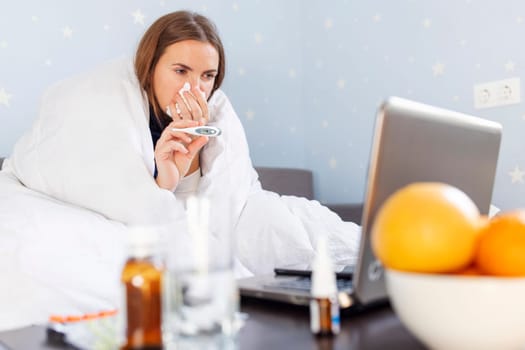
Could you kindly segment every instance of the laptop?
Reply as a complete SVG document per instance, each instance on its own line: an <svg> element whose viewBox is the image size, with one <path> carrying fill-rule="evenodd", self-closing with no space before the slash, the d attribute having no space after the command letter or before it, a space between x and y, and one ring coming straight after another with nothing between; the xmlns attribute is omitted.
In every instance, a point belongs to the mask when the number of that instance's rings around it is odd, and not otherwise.
<svg viewBox="0 0 525 350"><path fill-rule="evenodd" d="M456 112L427 105L392 96L381 105L377 114L369 164L368 177L362 217L362 233L358 256L354 267L336 267L339 292L339 296L347 297L346 307L361 307L386 301L387 296L383 276L383 268L372 252L369 234L376 214L382 203L397 190L411 183L426 181L448 183L461 189L474 201L482 214L488 214L490 206L501 140L502 126L495 122ZM238 285L242 298L257 298L308 306L310 300L308 271L300 268L293 269L276 267L277 274L251 277L238 280Z"/></svg>

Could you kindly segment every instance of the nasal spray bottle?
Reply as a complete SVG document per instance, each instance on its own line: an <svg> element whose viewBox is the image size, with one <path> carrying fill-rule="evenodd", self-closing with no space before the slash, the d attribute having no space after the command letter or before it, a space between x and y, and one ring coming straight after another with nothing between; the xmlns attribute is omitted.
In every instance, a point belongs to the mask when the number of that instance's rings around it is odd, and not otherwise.
<svg viewBox="0 0 525 350"><path fill-rule="evenodd" d="M338 334L340 330L339 304L338 303L336 281L331 259L329 255L325 235L318 238L317 249L317 254L314 260L312 272L312 280L310 310L310 323L312 333L317 336L330 336Z"/></svg>
<svg viewBox="0 0 525 350"><path fill-rule="evenodd" d="M159 252L159 234L154 230L142 227L131 229L128 242L128 257L121 274L121 280L123 291L123 302L119 312L123 322L121 350L136 350L140 349L157 350L163 349L162 336L162 294L162 279L164 268Z"/></svg>

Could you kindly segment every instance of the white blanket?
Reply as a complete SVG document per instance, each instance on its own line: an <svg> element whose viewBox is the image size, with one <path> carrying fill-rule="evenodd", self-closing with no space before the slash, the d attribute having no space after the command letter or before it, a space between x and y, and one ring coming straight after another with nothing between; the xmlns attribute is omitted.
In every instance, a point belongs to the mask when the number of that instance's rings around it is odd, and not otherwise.
<svg viewBox="0 0 525 350"><path fill-rule="evenodd" d="M120 60L101 67L89 73L55 84L43 97L40 113L31 130L20 139L0 176L0 249L5 250L0 256L3 277L13 281L0 297L0 329L42 321L51 313L89 312L116 304L119 272L123 262L127 225L144 224L161 225L171 236L187 234L184 209L173 193L159 188L153 178L153 147L148 125L148 106L138 85L130 62ZM332 254L337 261L353 259L357 253L360 230L356 224L342 222L339 217L317 202L290 196L282 196L262 190L252 165L242 125L224 93L218 90L210 101L210 123L224 130L221 136L210 140L201 154L202 178L197 192L211 200L211 233L217 244L223 243L226 234L234 232L236 271L238 276L271 272L274 266L309 261L315 253L316 239L320 234L327 234Z"/></svg>

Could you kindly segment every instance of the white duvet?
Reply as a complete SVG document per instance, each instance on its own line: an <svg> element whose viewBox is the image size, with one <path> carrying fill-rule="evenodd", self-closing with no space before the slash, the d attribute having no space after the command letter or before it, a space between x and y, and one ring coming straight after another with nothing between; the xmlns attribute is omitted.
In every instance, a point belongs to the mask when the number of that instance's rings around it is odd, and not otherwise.
<svg viewBox="0 0 525 350"><path fill-rule="evenodd" d="M158 188L152 176L154 167L152 143L148 125L148 108L128 59L112 62L84 75L63 81L50 88L44 96L38 117L30 131L19 140L0 174L0 275L3 285L0 292L0 329L6 329L45 321L50 314L75 314L116 307L118 299L119 274L125 257L126 236L131 225L157 225L171 238L187 234L184 208L172 192ZM215 243L222 244L226 233L234 232L236 275L241 276L271 272L274 266L309 261L314 256L317 237L322 234L327 235L330 249L335 260L348 260L356 257L360 228L352 223L345 223L335 214L315 201L289 196L282 196L262 189L252 165L242 125L224 93L217 91L209 102L211 124L221 128L224 134L209 141L201 156L202 177L197 194L210 198L211 204L211 233ZM167 243L167 253L180 257L180 248Z"/></svg>

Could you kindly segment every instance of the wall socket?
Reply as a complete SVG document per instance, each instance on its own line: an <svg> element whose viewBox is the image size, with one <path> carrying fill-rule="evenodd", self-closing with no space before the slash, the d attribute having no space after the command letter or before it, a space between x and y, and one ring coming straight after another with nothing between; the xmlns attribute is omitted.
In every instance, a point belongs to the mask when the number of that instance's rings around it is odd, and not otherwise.
<svg viewBox="0 0 525 350"><path fill-rule="evenodd" d="M500 106L520 103L521 99L520 84L520 78L510 78L502 80L483 83L474 85L474 106L476 109L480 109Z"/></svg>

